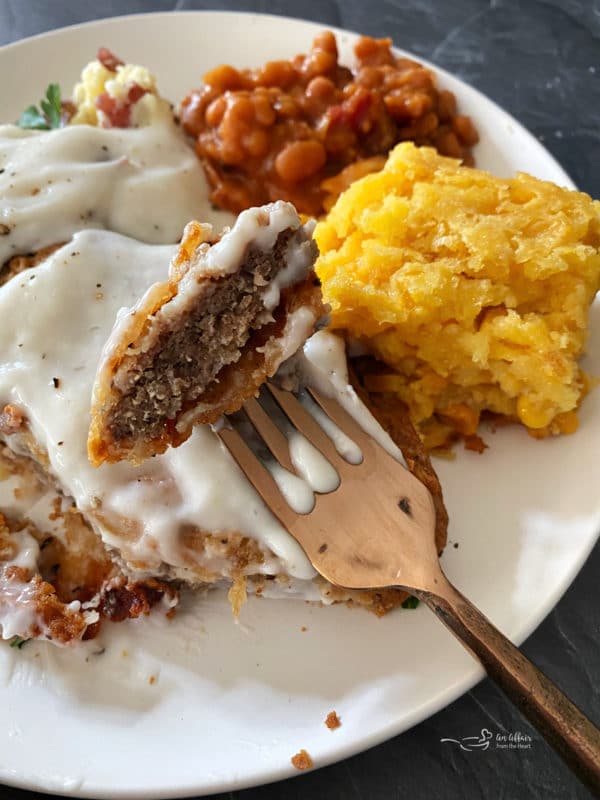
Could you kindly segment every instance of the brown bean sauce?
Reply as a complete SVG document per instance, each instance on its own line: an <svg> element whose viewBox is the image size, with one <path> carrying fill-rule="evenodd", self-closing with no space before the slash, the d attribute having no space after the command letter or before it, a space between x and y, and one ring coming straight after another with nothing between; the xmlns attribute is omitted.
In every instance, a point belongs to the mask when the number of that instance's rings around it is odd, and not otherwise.
<svg viewBox="0 0 600 800"><path fill-rule="evenodd" d="M190 92L182 102L182 124L187 133L195 137L197 153L203 162L212 190L212 202L233 212L278 199L288 199L304 214L318 215L331 205L331 195L341 190L351 180L382 165L382 159L398 141L413 140L416 144L434 146L441 154L461 158L466 164L473 164L471 149L479 137L469 117L458 115L453 93L437 89L432 71L411 60L393 56L390 39L359 38L354 48L355 60L353 71L339 64L335 36L327 30L316 37L309 53L284 61L271 61L255 69L238 70L225 64L206 73L202 88Z"/></svg>

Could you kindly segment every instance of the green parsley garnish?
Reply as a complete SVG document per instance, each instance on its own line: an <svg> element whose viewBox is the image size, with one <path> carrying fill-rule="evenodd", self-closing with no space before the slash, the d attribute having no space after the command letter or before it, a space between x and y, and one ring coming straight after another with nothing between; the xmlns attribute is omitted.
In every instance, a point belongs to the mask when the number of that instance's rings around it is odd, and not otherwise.
<svg viewBox="0 0 600 800"><path fill-rule="evenodd" d="M10 648L16 648L20 650L29 640L18 636L14 636L10 641Z"/></svg>
<svg viewBox="0 0 600 800"><path fill-rule="evenodd" d="M47 130L61 127L61 99L60 88L58 84L52 83L47 87L45 98L40 101L41 111L34 105L29 106L21 115L17 123L18 126L22 128L40 130Z"/></svg>
<svg viewBox="0 0 600 800"><path fill-rule="evenodd" d="M408 609L414 609L418 607L420 600L412 595L405 600L401 604L403 608Z"/></svg>

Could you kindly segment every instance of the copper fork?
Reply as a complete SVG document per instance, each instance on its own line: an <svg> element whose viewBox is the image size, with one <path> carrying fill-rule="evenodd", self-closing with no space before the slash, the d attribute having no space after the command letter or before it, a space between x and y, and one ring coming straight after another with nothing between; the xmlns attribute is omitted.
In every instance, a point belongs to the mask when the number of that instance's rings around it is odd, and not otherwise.
<svg viewBox="0 0 600 800"><path fill-rule="evenodd" d="M269 384L267 389L288 419L335 467L342 481L335 491L318 495L312 512L302 515L294 512L284 500L272 476L237 430L227 425L217 431L222 441L272 512L303 549L316 570L331 583L347 589L402 588L424 602L483 666L488 674L595 795L600 796L600 730L465 597L450 582L441 569L434 541L435 513L432 498L425 486L362 429L358 423L335 401L310 387L307 391L337 427L359 446L363 457L360 464L350 464L340 456L328 435L295 395ZM256 399L244 404L245 413L276 461L293 473L287 438Z"/></svg>

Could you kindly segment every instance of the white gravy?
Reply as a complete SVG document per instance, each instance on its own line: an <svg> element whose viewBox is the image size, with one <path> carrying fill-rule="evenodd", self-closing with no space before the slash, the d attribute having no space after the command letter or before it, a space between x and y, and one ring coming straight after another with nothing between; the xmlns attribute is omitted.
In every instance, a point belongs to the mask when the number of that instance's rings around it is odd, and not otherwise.
<svg viewBox="0 0 600 800"><path fill-rule="evenodd" d="M72 126L46 132L23 130L13 125L0 125L0 234L0 266L11 256L32 252L46 246L68 240L77 231L88 228L113 230L148 243L174 243L180 240L184 225L192 218L215 224L219 229L233 220L229 213L213 210L208 199L208 189L201 165L176 125L169 120L159 120L155 124L135 129L105 129L84 125Z"/></svg>
<svg viewBox="0 0 600 800"><path fill-rule="evenodd" d="M0 289L0 404L14 402L25 410L34 435L49 456L51 470L83 513L100 510L107 524L95 523L106 544L121 550L124 541L119 533L123 518L135 524L142 533L127 544L129 554L149 572L164 564L185 568L186 560L180 540L181 526L194 525L211 533L239 531L257 540L274 557L265 561L264 572L283 572L304 582L316 574L300 547L272 516L210 428L200 425L183 445L136 467L126 463L91 467L86 448L91 392L98 360L121 307L133 305L148 286L164 277L185 223L194 218L220 226L231 221L231 215L210 208L206 183L199 163L174 123L161 121L145 128L122 130L77 126L49 132L22 131L14 126L0 126L0 265L9 257L62 241L68 241L42 264L15 277ZM323 330L307 342L302 370L305 378L334 396L397 458L400 453L350 389L342 340ZM337 472L301 437L291 437L292 460L301 477L281 473L277 477L291 505L305 513L314 501L312 493L336 489ZM360 450L330 423L329 430L337 446L353 462L360 461ZM272 293L274 303L282 287L294 280L302 261L291 263Z"/></svg>
<svg viewBox="0 0 600 800"><path fill-rule="evenodd" d="M25 409L35 437L48 452L52 470L84 514L100 507L107 520L118 526L119 516L140 524L143 536L129 549L152 570L163 562L177 567L186 565L178 534L183 524L195 525L210 532L241 531L257 539L283 561L281 566L294 577L311 578L315 573L297 544L271 515L209 427L199 425L186 443L137 467L124 463L91 467L86 448L90 400L96 365L120 306L131 305L147 286L164 276L175 247L147 245L111 232L88 230L76 234L71 241L40 265L13 279L0 290L0 396L3 402L13 402ZM104 528L100 531L106 543L121 550L121 538Z"/></svg>

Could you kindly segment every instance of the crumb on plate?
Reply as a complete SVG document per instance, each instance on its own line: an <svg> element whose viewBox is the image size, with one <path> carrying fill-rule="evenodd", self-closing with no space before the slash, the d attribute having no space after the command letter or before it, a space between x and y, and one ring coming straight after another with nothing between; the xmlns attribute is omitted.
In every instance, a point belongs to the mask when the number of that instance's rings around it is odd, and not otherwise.
<svg viewBox="0 0 600 800"><path fill-rule="evenodd" d="M329 730L335 730L341 726L341 721L335 710L330 711L325 720L325 724Z"/></svg>
<svg viewBox="0 0 600 800"><path fill-rule="evenodd" d="M301 749L300 751L291 758L291 762L294 767L299 770L305 770L310 769L315 765L311 757L305 749Z"/></svg>

